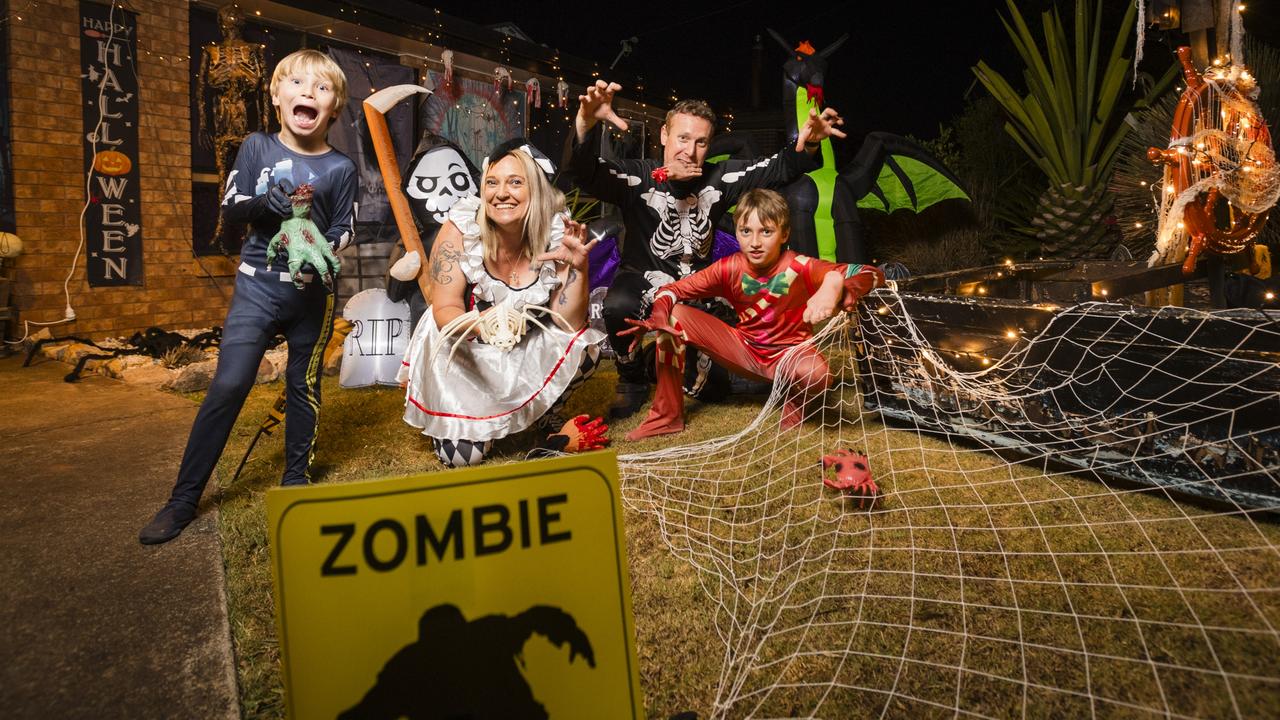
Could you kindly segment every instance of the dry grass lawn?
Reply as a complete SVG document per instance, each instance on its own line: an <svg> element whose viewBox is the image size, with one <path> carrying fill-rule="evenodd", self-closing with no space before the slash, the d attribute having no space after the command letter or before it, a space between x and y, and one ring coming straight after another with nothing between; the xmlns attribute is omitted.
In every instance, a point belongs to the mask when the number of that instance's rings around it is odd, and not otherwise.
<svg viewBox="0 0 1280 720"><path fill-rule="evenodd" d="M1264 518L1172 501L1166 496L1008 464L991 455L867 423L838 438L815 431L783 448L770 431L709 456L697 478L665 474L660 462L628 475L626 523L643 690L652 718L692 709L702 716L761 717L955 716L955 708L985 716L1274 715L1280 707L1280 528ZM244 715L253 719L283 715L263 493L278 482L282 458L280 433L261 441L239 480L218 495ZM402 393L394 388L343 390L327 377L315 475L326 483L423 472L439 467L428 442L400 420ZM852 441L864 443L885 486L885 497L868 513L821 490L815 465L811 482L773 483L771 469L799 466ZM688 443L737 433L757 414L762 398L739 398L725 405L690 406L690 427L678 442ZM219 480L228 479L281 386L255 387L219 466ZM601 413L609 403L615 375L607 363L571 402L570 411ZM519 437L498 443L495 460L521 459L533 438ZM673 444L668 438L614 445L620 454L658 450ZM639 422L638 417L612 428L618 439Z"/></svg>

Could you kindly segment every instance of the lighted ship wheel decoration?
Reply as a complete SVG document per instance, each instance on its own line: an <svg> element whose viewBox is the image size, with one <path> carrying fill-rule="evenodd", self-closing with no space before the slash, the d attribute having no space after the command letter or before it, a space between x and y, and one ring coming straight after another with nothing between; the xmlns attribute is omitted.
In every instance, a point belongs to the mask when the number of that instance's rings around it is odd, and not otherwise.
<svg viewBox="0 0 1280 720"><path fill-rule="evenodd" d="M1183 261L1182 272L1189 277L1193 272L1202 252L1230 255L1251 249L1280 193L1280 176L1270 134L1256 102L1260 87L1245 66L1236 64L1210 66L1202 75L1191 63L1189 47L1178 49L1186 86L1174 113L1170 143L1166 149L1150 148L1147 155L1152 162L1164 165L1159 231L1150 266Z"/></svg>

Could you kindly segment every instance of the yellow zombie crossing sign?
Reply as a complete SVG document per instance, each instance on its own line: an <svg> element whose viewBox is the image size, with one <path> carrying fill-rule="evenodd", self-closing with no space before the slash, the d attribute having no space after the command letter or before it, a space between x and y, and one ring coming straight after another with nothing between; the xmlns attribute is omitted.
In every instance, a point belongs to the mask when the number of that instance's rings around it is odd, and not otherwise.
<svg viewBox="0 0 1280 720"><path fill-rule="evenodd" d="M381 481L271 490L267 499L277 618L288 712L292 718L433 717L518 718L641 718L642 712L615 455L606 452L514 464L488 466Z"/></svg>

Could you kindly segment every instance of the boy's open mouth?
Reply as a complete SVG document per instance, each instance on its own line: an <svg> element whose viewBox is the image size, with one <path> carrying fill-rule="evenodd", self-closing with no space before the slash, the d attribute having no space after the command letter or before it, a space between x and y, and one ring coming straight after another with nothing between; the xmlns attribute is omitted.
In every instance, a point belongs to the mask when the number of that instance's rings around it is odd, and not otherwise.
<svg viewBox="0 0 1280 720"><path fill-rule="evenodd" d="M296 105L293 109L293 117L296 124L300 127L305 128L309 128L315 125L318 115L318 111L316 108L304 105Z"/></svg>

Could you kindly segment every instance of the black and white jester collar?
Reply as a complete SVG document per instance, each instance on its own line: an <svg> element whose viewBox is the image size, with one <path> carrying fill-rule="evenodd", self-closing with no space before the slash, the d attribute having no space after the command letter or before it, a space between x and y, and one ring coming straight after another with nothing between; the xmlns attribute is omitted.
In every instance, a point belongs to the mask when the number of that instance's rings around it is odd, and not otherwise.
<svg viewBox="0 0 1280 720"><path fill-rule="evenodd" d="M528 154L545 174L549 183L553 181L557 170L551 160L535 147L521 138L514 138L498 145L483 161L481 169L482 176L486 171L489 165L497 162L507 155L516 150L522 151Z"/></svg>

